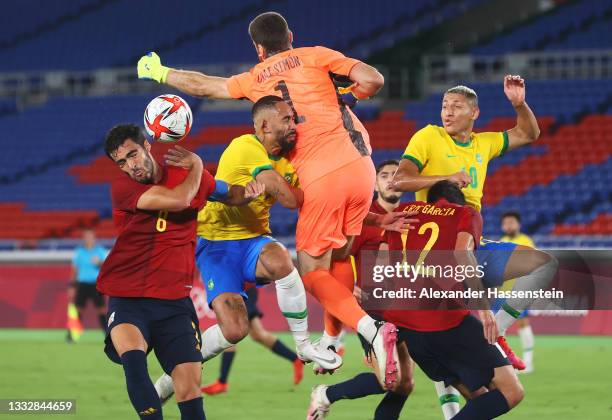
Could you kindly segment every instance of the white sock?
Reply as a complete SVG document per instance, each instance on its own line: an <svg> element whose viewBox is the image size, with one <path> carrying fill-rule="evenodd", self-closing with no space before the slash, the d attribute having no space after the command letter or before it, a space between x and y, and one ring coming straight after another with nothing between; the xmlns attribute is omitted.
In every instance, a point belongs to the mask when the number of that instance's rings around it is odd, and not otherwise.
<svg viewBox="0 0 612 420"><path fill-rule="evenodd" d="M357 326L357 330L368 342L372 343L377 331L377 327L374 319L367 315L360 319Z"/></svg>
<svg viewBox="0 0 612 420"><path fill-rule="evenodd" d="M528 367L533 365L533 352L535 341L533 331L530 325L520 328L518 332L521 341L523 352L522 359Z"/></svg>
<svg viewBox="0 0 612 420"><path fill-rule="evenodd" d="M233 345L224 337L218 324L215 324L203 332L202 337L202 346L201 351L204 361L205 362L213 358Z"/></svg>
<svg viewBox="0 0 612 420"><path fill-rule="evenodd" d="M517 279L512 290L515 291L532 291L542 289L546 289L554 277L558 266L558 261L552 257L548 262L538 267L530 273ZM501 335L505 335L505 330L511 326L525 309L528 309L535 299L531 298L511 298L506 300L496 315L496 321Z"/></svg>
<svg viewBox="0 0 612 420"><path fill-rule="evenodd" d="M337 349L340 342L340 336L333 336L329 335L325 330L319 342L320 343L320 347L324 349L327 349L330 345Z"/></svg>
<svg viewBox="0 0 612 420"><path fill-rule="evenodd" d="M164 373L161 377L158 378L154 385L154 387L162 403L170 397L174 392L173 386L173 382L172 377Z"/></svg>
<svg viewBox="0 0 612 420"><path fill-rule="evenodd" d="M460 394L453 386L446 387L442 381L434 383L441 407L445 420L449 420L460 412Z"/></svg>
<svg viewBox="0 0 612 420"><path fill-rule="evenodd" d="M287 321L291 332L298 348L309 341L308 322L308 314L306 302L306 292L302 281L296 268L294 268L287 276L275 281L278 305L280 309Z"/></svg>

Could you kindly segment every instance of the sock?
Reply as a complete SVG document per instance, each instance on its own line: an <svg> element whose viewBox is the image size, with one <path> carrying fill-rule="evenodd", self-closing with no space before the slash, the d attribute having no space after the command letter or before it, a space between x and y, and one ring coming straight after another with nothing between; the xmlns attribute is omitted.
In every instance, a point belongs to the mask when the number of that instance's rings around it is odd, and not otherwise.
<svg viewBox="0 0 612 420"><path fill-rule="evenodd" d="M179 402L178 405L181 415L181 420L206 420L205 413L204 415L203 399L202 397L198 397L193 399L185 401Z"/></svg>
<svg viewBox="0 0 612 420"><path fill-rule="evenodd" d="M397 420L406 401L408 396L389 391L385 395L383 399L379 404L376 409L375 413L374 420Z"/></svg>
<svg viewBox="0 0 612 420"><path fill-rule="evenodd" d="M374 319L367 315L360 319L357 326L357 330L368 342L372 343L376 334L378 328Z"/></svg>
<svg viewBox="0 0 612 420"><path fill-rule="evenodd" d="M351 262L347 258L347 260L333 262L329 273L352 292L354 287L355 276ZM324 319L325 331L329 336L333 337L337 336L341 333L343 325L342 322L328 312L328 311L324 311Z"/></svg>
<svg viewBox="0 0 612 420"><path fill-rule="evenodd" d="M207 329L202 335L202 347L201 352L205 362L213 358L222 352L233 345L225 339L218 324L215 324Z"/></svg>
<svg viewBox="0 0 612 420"><path fill-rule="evenodd" d="M460 410L460 394L454 387L450 386L446 387L443 381L434 383L444 417L445 420L449 420L455 416Z"/></svg>
<svg viewBox="0 0 612 420"><path fill-rule="evenodd" d="M330 314L338 319L346 325L357 330L357 325L363 317L368 317L364 310L360 307L352 293L330 274L329 271L320 269L308 273L304 275L303 280L306 290L314 296ZM376 329L369 339L373 339ZM365 334L364 337L369 338Z"/></svg>
<svg viewBox="0 0 612 420"><path fill-rule="evenodd" d="M522 358L525 363L528 367L533 366L533 350L535 342L534 334L530 325L526 325L518 330L518 333L521 341L523 352Z"/></svg>
<svg viewBox="0 0 612 420"><path fill-rule="evenodd" d="M125 375L128 394L131 402L141 419L154 420L163 420L160 400L157 394L148 374L146 356L145 352L138 350L132 350L124 353L121 357L122 364Z"/></svg>
<svg viewBox="0 0 612 420"><path fill-rule="evenodd" d="M287 347L278 339L277 339L274 344L271 350L276 354L279 356L284 358L292 362L293 362L297 359L297 355Z"/></svg>
<svg viewBox="0 0 612 420"><path fill-rule="evenodd" d="M106 316L104 314L100 314L98 318L99 320L100 325L104 332L106 329Z"/></svg>
<svg viewBox="0 0 612 420"><path fill-rule="evenodd" d="M466 404L454 418L453 416L453 420L487 420L495 418L509 411L510 408L503 394L497 389L485 393L471 400L468 400Z"/></svg>
<svg viewBox="0 0 612 420"><path fill-rule="evenodd" d="M320 347L326 349L330 346L335 346L333 347L337 350L340 339L339 341L340 336L339 335L333 336L331 336L325 331L322 336L319 342L320 343Z"/></svg>
<svg viewBox="0 0 612 420"><path fill-rule="evenodd" d="M309 342L308 323L307 315L306 294L304 286L297 270L295 268L285 277L280 279L275 282L278 306L288 322L289 328L298 347Z"/></svg>
<svg viewBox="0 0 612 420"><path fill-rule="evenodd" d="M554 277L558 266L558 260L552 259L546 263L538 267L530 273L517 279L512 289L514 291L530 291L542 289L546 289ZM535 298L511 298L506 300L502 307L496 314L496 321L501 335L505 335L506 329L511 326L525 309L528 309L533 302Z"/></svg>
<svg viewBox="0 0 612 420"><path fill-rule="evenodd" d="M223 384L227 384L227 380L235 355L235 351L230 351L232 352L225 351L222 355L220 371L219 382Z"/></svg>
<svg viewBox="0 0 612 420"><path fill-rule="evenodd" d="M349 380L327 387L326 394L330 404L331 404L341 399L355 399L364 397L370 395L381 394L386 391L381 386L375 374L370 372L371 373L362 373Z"/></svg>

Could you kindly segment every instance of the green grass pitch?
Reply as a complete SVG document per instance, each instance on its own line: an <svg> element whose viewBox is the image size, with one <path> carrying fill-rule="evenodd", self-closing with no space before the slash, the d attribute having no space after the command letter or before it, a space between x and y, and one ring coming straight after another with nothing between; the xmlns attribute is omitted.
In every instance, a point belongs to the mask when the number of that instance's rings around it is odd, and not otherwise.
<svg viewBox="0 0 612 420"><path fill-rule="evenodd" d="M103 353L102 333L97 331L87 332L79 343L71 345L64 343L64 331L0 330L0 398L71 398L77 400L77 415L39 415L34 418L73 419L137 419L128 399L121 367L110 362ZM591 420L612 418L612 337L536 336L535 373L520 377L526 390L526 398L516 410L505 417L509 419L572 419ZM240 344L231 375L229 393L204 399L208 419L304 419L311 387L322 382L329 384L349 378L365 369L362 360L362 352L355 335L348 335L345 363L341 370L333 376L315 377L306 365L304 381L298 386L292 386L292 366L249 339ZM417 369L415 390L407 402L401 419L442 419L432 383ZM371 419L375 408L381 396L373 396L361 400L341 401L333 405L329 418L333 420ZM204 366L203 383L209 382L217 378L219 361L215 359ZM180 418L176 404L172 401L164 407L165 419L175 420ZM152 353L148 360L151 375L154 379L162 372ZM283 342L292 342L288 334L281 334ZM517 340L511 337L509 342L518 347ZM1 414L0 418L17 417Z"/></svg>

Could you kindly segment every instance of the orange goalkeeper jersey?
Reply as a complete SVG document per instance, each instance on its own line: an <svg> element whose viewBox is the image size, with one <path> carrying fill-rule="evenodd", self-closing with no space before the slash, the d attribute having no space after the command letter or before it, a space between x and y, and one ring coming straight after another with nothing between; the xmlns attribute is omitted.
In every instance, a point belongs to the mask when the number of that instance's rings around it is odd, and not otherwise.
<svg viewBox="0 0 612 420"><path fill-rule="evenodd" d="M254 102L264 96L270 95L281 96L292 108L296 116L297 126L297 145L289 157L298 174L303 189L315 180L364 156L370 155L371 149L368 134L363 125L346 105L341 103L330 75L332 73L348 76L353 66L360 62L328 48L318 46L292 49L274 55L253 67L247 72L230 77L227 82L229 93L234 99L247 98Z"/></svg>

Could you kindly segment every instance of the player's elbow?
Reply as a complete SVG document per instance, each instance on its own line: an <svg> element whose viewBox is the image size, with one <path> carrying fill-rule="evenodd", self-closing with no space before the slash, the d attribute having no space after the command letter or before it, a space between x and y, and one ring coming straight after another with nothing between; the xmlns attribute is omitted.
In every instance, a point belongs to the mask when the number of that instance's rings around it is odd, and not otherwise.
<svg viewBox="0 0 612 420"><path fill-rule="evenodd" d="M364 78L364 80L359 83L361 86L365 87L368 92L371 96L375 94L381 90L384 85L385 80L383 75L375 69L372 71L367 73L367 74Z"/></svg>

